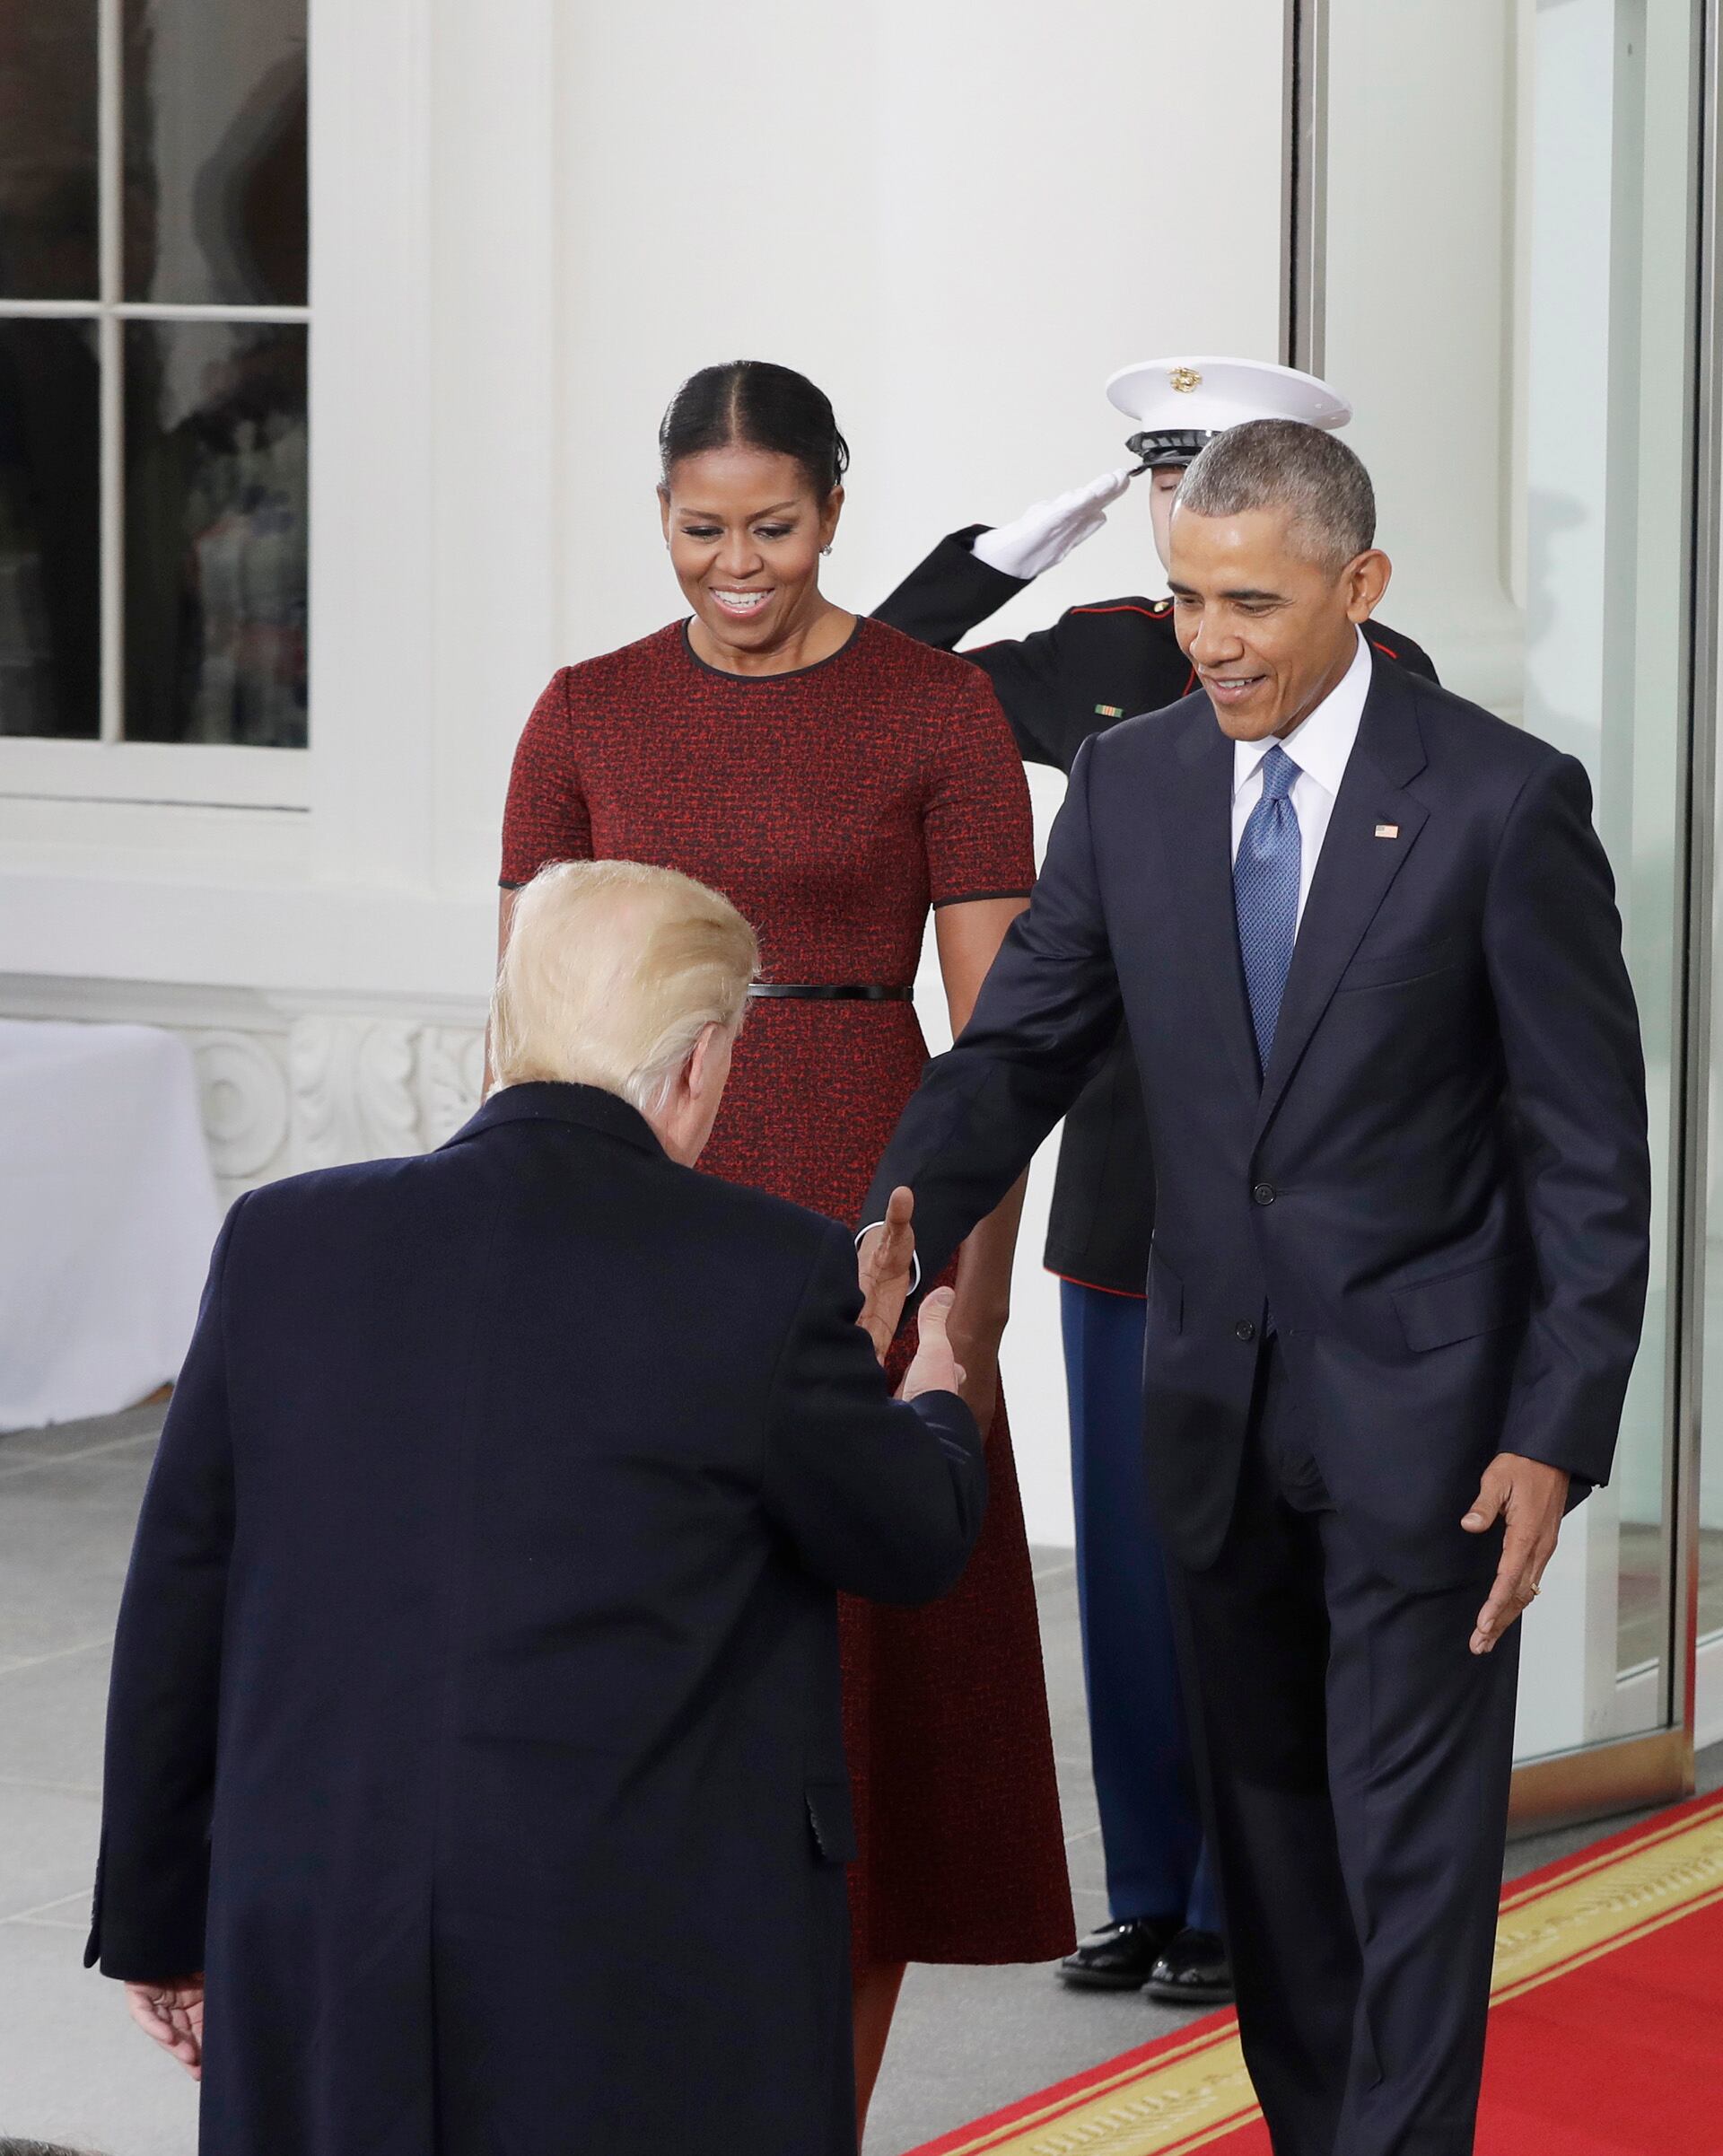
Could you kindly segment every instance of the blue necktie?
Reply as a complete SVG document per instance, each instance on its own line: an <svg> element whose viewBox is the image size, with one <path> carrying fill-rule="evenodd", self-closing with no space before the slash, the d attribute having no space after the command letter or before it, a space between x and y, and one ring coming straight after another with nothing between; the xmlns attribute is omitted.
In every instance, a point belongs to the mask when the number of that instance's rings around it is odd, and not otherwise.
<svg viewBox="0 0 1723 2156"><path fill-rule="evenodd" d="M1276 743L1260 764L1264 790L1245 827L1234 867L1235 903L1241 954L1261 1066L1266 1072L1290 964L1297 926L1301 862L1301 835L1290 793L1301 769Z"/></svg>

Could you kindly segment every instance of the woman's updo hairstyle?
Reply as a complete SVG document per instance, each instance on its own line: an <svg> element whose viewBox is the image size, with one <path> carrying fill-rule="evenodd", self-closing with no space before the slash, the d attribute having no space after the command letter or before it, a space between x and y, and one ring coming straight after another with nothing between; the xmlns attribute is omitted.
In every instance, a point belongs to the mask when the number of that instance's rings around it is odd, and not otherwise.
<svg viewBox="0 0 1723 2156"><path fill-rule="evenodd" d="M769 362L741 360L704 368L685 381L667 408L659 433L662 478L667 486L673 466L685 458L717 449L743 445L792 458L800 465L818 499L824 502L843 481L851 456L828 398L804 374Z"/></svg>

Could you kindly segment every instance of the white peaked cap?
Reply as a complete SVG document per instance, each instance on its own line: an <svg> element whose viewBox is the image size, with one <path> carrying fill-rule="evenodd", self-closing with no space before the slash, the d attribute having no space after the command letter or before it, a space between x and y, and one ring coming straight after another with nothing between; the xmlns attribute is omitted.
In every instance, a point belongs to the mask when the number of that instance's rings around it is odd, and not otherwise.
<svg viewBox="0 0 1723 2156"><path fill-rule="evenodd" d="M1105 385L1109 401L1150 434L1216 433L1255 419L1290 419L1327 430L1343 427L1353 415L1350 403L1317 377L1284 366L1244 359L1178 355L1133 364L1116 372Z"/></svg>

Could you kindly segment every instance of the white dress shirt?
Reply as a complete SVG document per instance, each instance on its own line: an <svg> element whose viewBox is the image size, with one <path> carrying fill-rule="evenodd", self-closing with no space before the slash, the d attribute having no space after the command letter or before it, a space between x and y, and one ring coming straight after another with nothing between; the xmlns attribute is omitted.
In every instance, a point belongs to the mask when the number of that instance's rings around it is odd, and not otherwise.
<svg viewBox="0 0 1723 2156"><path fill-rule="evenodd" d="M1358 734L1372 678L1372 662L1369 646L1360 629L1354 660L1338 685L1287 738L1235 742L1231 833L1232 857L1235 863L1248 819L1263 792L1261 765L1271 747L1279 745L1299 768L1290 796L1300 830L1300 876L1298 913L1299 925L1337 793Z"/></svg>

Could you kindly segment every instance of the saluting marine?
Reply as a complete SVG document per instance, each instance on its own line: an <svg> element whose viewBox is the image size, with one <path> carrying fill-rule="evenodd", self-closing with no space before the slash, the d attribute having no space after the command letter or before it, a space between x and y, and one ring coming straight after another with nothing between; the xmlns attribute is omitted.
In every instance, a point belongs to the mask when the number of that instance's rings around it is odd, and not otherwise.
<svg viewBox="0 0 1723 2156"><path fill-rule="evenodd" d="M1231 1998L1230 1971L1197 1817L1159 1543L1150 1517L1143 1474L1141 1394L1145 1284L1154 1217L1154 1177L1137 1069L1124 1033L1065 1120L1044 1262L1059 1277L1071 1417L1079 1588L1093 1759L1112 1921L1060 1964L1066 1983L1090 1988L1138 1988L1177 2003L1218 2003ZM1173 502L1185 469L1213 434L1250 419L1288 418L1334 430L1351 418L1351 407L1318 378L1275 364L1201 355L1146 361L1118 371L1106 385L1109 401L1140 425L1125 444L1136 460L992 529L976 524L947 536L875 612L879 620L947 650L1102 527L1109 507L1147 473L1155 548L1165 568ZM1052 628L963 652L989 675L1025 759L1068 771L1084 740L1127 717L1176 703L1197 686L1175 635L1171 600L1131 594L1070 608ZM1434 666L1411 638L1371 622L1366 635L1386 657L1434 679Z"/></svg>

